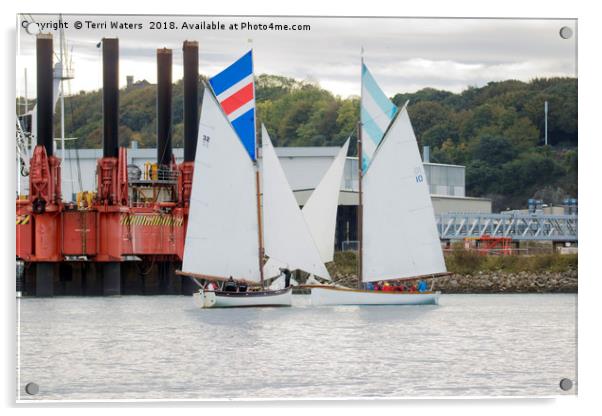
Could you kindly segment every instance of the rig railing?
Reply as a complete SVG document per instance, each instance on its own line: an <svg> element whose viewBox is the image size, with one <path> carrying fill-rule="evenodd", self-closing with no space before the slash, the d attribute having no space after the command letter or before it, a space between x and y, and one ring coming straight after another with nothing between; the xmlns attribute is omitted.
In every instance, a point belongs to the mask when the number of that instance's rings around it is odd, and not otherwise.
<svg viewBox="0 0 602 416"><path fill-rule="evenodd" d="M570 242L574 243L578 241L578 215L550 215L541 213L525 214L453 213L436 214L436 223L439 234L441 240L446 241L463 240L469 238L478 239L482 237L493 238L509 238L513 241L537 241ZM340 247L341 251L357 251L357 241L342 241Z"/></svg>
<svg viewBox="0 0 602 416"><path fill-rule="evenodd" d="M510 238L514 241L549 241L578 242L578 220L577 215L551 215L539 213L529 214L520 214L516 213L510 214L468 213L446 213L436 215L437 226L441 240L461 240L465 238L476 238L485 236Z"/></svg>

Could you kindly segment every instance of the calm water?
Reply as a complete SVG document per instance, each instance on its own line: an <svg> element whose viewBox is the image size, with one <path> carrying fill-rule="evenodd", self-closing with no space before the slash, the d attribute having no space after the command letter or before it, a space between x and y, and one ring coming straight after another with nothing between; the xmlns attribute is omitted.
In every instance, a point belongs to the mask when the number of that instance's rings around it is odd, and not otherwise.
<svg viewBox="0 0 602 416"><path fill-rule="evenodd" d="M541 395L574 394L576 388L565 394L557 387L561 377L576 378L576 295L442 295L439 306L311 307L307 296L293 296L295 307L203 310L194 308L191 298L182 296L20 299L21 326L20 371L21 393L26 382L34 381L41 387L37 396L21 394L20 399L116 399L277 398L378 397L465 395Z"/></svg>

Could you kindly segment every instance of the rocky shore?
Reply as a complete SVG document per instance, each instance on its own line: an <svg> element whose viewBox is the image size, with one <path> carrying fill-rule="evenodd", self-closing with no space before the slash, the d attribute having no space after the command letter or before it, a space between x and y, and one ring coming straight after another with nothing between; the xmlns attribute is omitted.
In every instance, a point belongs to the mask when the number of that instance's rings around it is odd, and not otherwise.
<svg viewBox="0 0 602 416"><path fill-rule="evenodd" d="M515 273L501 272L481 272L471 275L463 275L455 274L437 279L435 283L436 289L444 293L577 293L578 287L577 270L570 270L562 272L555 272L545 271L537 273L523 271Z"/></svg>
<svg viewBox="0 0 602 416"><path fill-rule="evenodd" d="M439 290L443 293L577 293L578 285L577 270L568 270L561 272L544 271L540 272L515 272L495 271L479 272L472 274L454 274L435 279L435 290ZM349 287L356 287L358 278L354 275L334 275L334 282Z"/></svg>

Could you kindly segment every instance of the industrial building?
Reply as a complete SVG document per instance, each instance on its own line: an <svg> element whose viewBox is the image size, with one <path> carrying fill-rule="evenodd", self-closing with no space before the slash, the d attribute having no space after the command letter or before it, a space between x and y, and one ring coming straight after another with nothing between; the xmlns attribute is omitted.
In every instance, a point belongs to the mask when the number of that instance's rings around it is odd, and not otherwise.
<svg viewBox="0 0 602 416"><path fill-rule="evenodd" d="M491 200L485 198L465 197L465 166L424 162L424 167L430 189L435 214L443 214L452 212L471 213L491 213ZM300 206L304 205L339 151L339 147L286 147L275 149L285 173ZM65 201L75 201L77 192L97 189L96 178L97 160L102 157L102 149L67 149L62 159L62 182L63 197ZM337 249L341 249L344 241L356 241L356 208L358 201L358 174L356 157L347 157L339 200L339 211L336 241ZM135 141L127 153L127 163L130 168L133 164L143 171L146 163L154 162L158 150L151 148L138 148ZM173 148L173 154L177 164L183 162L184 148ZM27 181L23 181L23 193L27 193ZM258 161L261 165L261 148ZM423 152L428 155L428 149Z"/></svg>
<svg viewBox="0 0 602 416"><path fill-rule="evenodd" d="M435 214L453 212L491 213L491 200L486 198L465 197L465 166L423 162L431 193ZM327 170L339 150L339 147L286 147L275 149L291 187L295 194L299 205L303 206ZM97 186L96 181L97 160L102 157L102 149L67 149L61 161L63 200L68 201L75 201L75 196L78 192L95 190ZM339 200L341 206L357 206L358 174L356 157L347 157ZM146 162L154 162L158 150L151 148L137 148L135 144L127 151L127 162L129 166L134 165L143 170ZM173 154L177 164L183 161L184 149L174 147ZM28 194L28 178L22 177L22 194ZM258 161L261 165L261 148Z"/></svg>

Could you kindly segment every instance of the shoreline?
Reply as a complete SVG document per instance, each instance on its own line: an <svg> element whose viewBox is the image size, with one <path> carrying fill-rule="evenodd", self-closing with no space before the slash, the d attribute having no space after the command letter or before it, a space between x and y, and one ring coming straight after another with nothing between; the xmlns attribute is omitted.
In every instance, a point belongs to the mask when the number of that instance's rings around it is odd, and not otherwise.
<svg viewBox="0 0 602 416"><path fill-rule="evenodd" d="M434 278L434 289L448 294L461 293L487 294L512 293L578 293L578 254L561 255L556 253L546 253L530 255L500 256L484 256L468 250L457 249L445 255L446 266L451 275ZM355 252L337 252L333 263L328 264L329 270L335 283L349 287L357 287L357 261ZM432 279L426 279L429 287Z"/></svg>
<svg viewBox="0 0 602 416"><path fill-rule="evenodd" d="M492 272L479 272L475 274L456 274L436 279L434 288L444 293L472 293L476 294L501 293L578 293L578 274L576 269L562 272L554 272L546 271L538 273L524 271L512 273L496 271Z"/></svg>
<svg viewBox="0 0 602 416"><path fill-rule="evenodd" d="M490 294L513 293L578 293L578 274L576 269L559 272L544 271L540 272L529 272L481 271L471 274L461 274L457 273L447 276L436 278L434 284L434 290L441 291L442 294ZM335 277L334 282L349 287L357 287L357 279L356 275Z"/></svg>

